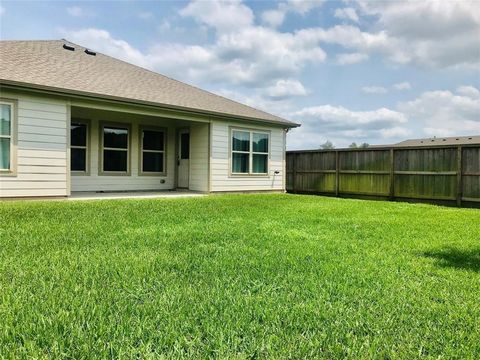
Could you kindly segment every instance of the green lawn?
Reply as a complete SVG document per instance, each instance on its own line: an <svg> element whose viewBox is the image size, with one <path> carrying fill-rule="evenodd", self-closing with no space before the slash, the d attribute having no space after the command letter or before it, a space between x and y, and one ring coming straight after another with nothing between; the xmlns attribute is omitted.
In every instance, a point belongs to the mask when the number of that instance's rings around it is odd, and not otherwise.
<svg viewBox="0 0 480 360"><path fill-rule="evenodd" d="M292 358L480 358L480 210L294 195L229 195L187 199L127 200L71 202L62 201L0 202L0 357L13 358L119 358L145 357Z"/></svg>

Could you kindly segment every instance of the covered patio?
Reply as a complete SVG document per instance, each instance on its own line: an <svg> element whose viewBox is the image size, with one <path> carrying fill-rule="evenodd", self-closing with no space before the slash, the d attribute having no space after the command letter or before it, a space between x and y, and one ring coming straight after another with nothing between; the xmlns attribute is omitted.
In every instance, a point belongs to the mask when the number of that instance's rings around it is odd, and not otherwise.
<svg viewBox="0 0 480 360"><path fill-rule="evenodd" d="M70 149L71 155L70 186L72 199L111 198L193 196L188 191L174 192L170 190L189 190L195 192L208 192L208 158L209 122L174 118L175 114L154 117L149 111L128 106L111 108L94 103L75 103L71 105L70 124Z"/></svg>

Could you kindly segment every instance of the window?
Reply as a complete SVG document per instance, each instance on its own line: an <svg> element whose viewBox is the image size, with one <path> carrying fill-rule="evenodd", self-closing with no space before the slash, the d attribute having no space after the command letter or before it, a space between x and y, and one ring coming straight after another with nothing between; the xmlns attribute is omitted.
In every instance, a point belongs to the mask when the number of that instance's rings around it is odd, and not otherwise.
<svg viewBox="0 0 480 360"><path fill-rule="evenodd" d="M232 130L232 174L268 174L269 143L269 134L255 131L239 130Z"/></svg>
<svg viewBox="0 0 480 360"><path fill-rule="evenodd" d="M145 129L141 129L141 173L148 174L163 174L165 167L165 130L144 128Z"/></svg>
<svg viewBox="0 0 480 360"><path fill-rule="evenodd" d="M268 143L269 139L268 134L262 133L257 133L253 132L252 135L252 173L260 173L264 174L268 172L268 156L269 151L268 149L269 145Z"/></svg>
<svg viewBox="0 0 480 360"><path fill-rule="evenodd" d="M13 107L13 103L9 102L1 101L0 104L0 172L4 172L9 173L13 172L13 153L14 149L13 142L13 115L14 111Z"/></svg>
<svg viewBox="0 0 480 360"><path fill-rule="evenodd" d="M102 128L102 168L103 172L108 172L123 173L128 175L129 169L129 126L116 126L104 125Z"/></svg>
<svg viewBox="0 0 480 360"><path fill-rule="evenodd" d="M70 129L71 135L70 141L71 143L71 171L76 172L82 172L87 173L87 169L88 163L87 159L88 149L88 127L87 123L74 120L72 120Z"/></svg>
<svg viewBox="0 0 480 360"><path fill-rule="evenodd" d="M183 159L189 159L190 151L190 133L188 132L183 132L185 133L181 133L181 141L180 158Z"/></svg>

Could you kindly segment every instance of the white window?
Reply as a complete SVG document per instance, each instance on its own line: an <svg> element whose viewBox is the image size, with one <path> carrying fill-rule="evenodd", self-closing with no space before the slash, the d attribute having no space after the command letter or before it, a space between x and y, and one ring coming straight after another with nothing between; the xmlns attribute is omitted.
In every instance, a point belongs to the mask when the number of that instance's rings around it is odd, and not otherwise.
<svg viewBox="0 0 480 360"><path fill-rule="evenodd" d="M101 172L106 173L111 173L119 175L129 175L130 168L129 167L129 141L130 127L127 125L114 125L106 124L101 127L102 145L101 155L102 157L102 163Z"/></svg>
<svg viewBox="0 0 480 360"><path fill-rule="evenodd" d="M88 153L88 135L89 131L88 124L85 122L76 120L72 120L70 129L71 133L70 141L71 143L71 172L87 173L88 169L88 161L87 157Z"/></svg>
<svg viewBox="0 0 480 360"><path fill-rule="evenodd" d="M268 174L269 146L269 134L264 132L251 130L234 130L232 132L231 142L232 146L231 151L231 170L232 174Z"/></svg>
<svg viewBox="0 0 480 360"><path fill-rule="evenodd" d="M13 146L14 110L14 106L13 102L0 101L0 172L5 173L9 173L13 172L13 159L14 161L13 153L14 151Z"/></svg>
<svg viewBox="0 0 480 360"><path fill-rule="evenodd" d="M149 128L141 128L140 150L141 154L141 173L145 175L149 174L156 175L165 173L165 131L161 129Z"/></svg>

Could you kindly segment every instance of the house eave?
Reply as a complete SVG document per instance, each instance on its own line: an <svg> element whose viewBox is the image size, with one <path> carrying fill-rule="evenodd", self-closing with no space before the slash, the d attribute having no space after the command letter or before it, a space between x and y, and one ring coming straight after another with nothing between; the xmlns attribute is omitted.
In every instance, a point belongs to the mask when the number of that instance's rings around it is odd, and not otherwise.
<svg viewBox="0 0 480 360"><path fill-rule="evenodd" d="M298 123L278 121L267 119L254 118L238 115L234 115L225 113L209 111L166 104L162 104L146 101L113 96L76 90L53 87L48 86L2 79L0 79L0 88L10 88L20 90L34 91L53 94L59 96L77 97L89 100L104 100L111 101L123 104L147 106L163 110L168 110L190 114L205 116L217 119L236 120L242 120L279 126L287 129L291 128L300 127Z"/></svg>

